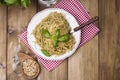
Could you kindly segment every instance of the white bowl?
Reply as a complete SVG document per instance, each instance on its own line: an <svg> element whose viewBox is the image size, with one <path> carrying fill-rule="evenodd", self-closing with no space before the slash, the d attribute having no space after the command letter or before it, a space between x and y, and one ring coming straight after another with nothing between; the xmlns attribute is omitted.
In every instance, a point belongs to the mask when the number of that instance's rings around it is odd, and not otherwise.
<svg viewBox="0 0 120 80"><path fill-rule="evenodd" d="M75 44L72 50L70 51L68 51L62 55L56 56L58 55L53 55L49 57L45 56L41 51L41 47L37 44L35 42L35 38L33 34L32 33L36 26L40 23L42 19L46 17L49 13L54 12L62 13L65 17L69 24L71 28L72 31L75 27L79 26L78 22L77 21L74 17L75 16L73 16L69 13L66 11L62 9L56 8L49 8L44 10L43 10L37 13L31 20L28 26L27 31L27 39L30 46L35 53L41 57L48 60L62 60L72 55L73 53L74 55L74 53L78 47L80 42L81 36L81 31L80 30L76 32L73 33L73 35L75 38L76 43Z"/></svg>

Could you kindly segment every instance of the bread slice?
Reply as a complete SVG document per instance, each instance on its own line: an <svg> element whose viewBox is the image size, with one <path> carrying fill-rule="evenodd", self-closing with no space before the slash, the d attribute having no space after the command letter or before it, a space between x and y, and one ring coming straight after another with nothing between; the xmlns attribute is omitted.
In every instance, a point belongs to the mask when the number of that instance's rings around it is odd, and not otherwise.
<svg viewBox="0 0 120 80"><path fill-rule="evenodd" d="M21 67L23 75L24 76L29 79L33 79L37 77L39 75L40 71L40 67L37 61L36 61L31 57L23 53L18 53L18 56L21 63Z"/></svg>

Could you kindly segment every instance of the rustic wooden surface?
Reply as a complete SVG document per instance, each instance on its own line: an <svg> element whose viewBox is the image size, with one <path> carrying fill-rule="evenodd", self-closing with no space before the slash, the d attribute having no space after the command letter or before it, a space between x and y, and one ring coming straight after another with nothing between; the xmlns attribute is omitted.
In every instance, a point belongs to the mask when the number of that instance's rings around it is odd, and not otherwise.
<svg viewBox="0 0 120 80"><path fill-rule="evenodd" d="M84 6L90 14L92 16L99 16L99 21L98 25L101 31L100 33L87 43L78 50L73 56L66 60L59 66L54 70L52 72L48 72L41 64L42 70L39 76L36 80L120 80L120 51L119 53L120 47L120 4L119 6L120 1L118 0L110 0L112 1L106 0L80 0L80 1ZM0 42L0 80L27 80L21 74L19 70L19 66L20 65L16 66L17 62L15 57L19 51L25 52L27 54L32 55L28 48L26 48L24 44L18 40L17 35L24 30L27 25L34 14L39 11L44 9L45 7L42 5L38 5L38 1L36 0L32 0L32 3L30 7L26 9L20 7L16 7L12 6L8 8L5 6L0 7L0 37L1 35Z"/></svg>
<svg viewBox="0 0 120 80"><path fill-rule="evenodd" d="M100 17L99 24L101 31L99 35L99 59L100 57L99 62L99 76L100 80L120 80L120 4L119 6L120 0L110 0L112 1L104 0L99 0L99 15Z"/></svg>
<svg viewBox="0 0 120 80"><path fill-rule="evenodd" d="M7 10L5 9L8 9L4 6L3 6L1 7L0 8L0 37L1 35L0 42L0 80L5 80L6 78L6 65L7 67L6 63L6 59L7 53L6 55L7 49L5 48L7 48L6 44L7 46L7 20L6 16L7 14ZM2 12L1 13L1 11L2 11Z"/></svg>

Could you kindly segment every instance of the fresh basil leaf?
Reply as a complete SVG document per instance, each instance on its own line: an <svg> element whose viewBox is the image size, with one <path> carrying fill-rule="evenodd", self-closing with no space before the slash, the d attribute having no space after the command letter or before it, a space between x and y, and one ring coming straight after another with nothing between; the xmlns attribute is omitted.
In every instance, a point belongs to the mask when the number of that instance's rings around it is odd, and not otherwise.
<svg viewBox="0 0 120 80"><path fill-rule="evenodd" d="M54 48L58 46L58 36L54 35L56 36L53 36L53 38L52 43Z"/></svg>
<svg viewBox="0 0 120 80"><path fill-rule="evenodd" d="M57 29L55 33L55 34L52 39L53 39L52 42L54 48L58 46L58 38L60 35L60 29Z"/></svg>
<svg viewBox="0 0 120 80"><path fill-rule="evenodd" d="M20 0L16 0L18 1L14 4L17 6L20 6L21 5L21 1Z"/></svg>
<svg viewBox="0 0 120 80"><path fill-rule="evenodd" d="M0 6L4 4L8 6L12 5L21 6L25 7L26 8L30 5L31 1L29 0L0 0Z"/></svg>
<svg viewBox="0 0 120 80"><path fill-rule="evenodd" d="M42 35L43 35L47 38L51 38L51 35L47 29L42 29L41 33L42 31Z"/></svg>
<svg viewBox="0 0 120 80"><path fill-rule="evenodd" d="M4 0L0 0L0 7L4 2Z"/></svg>
<svg viewBox="0 0 120 80"><path fill-rule="evenodd" d="M18 0L4 0L7 5L15 4L17 1Z"/></svg>
<svg viewBox="0 0 120 80"><path fill-rule="evenodd" d="M40 51L42 51L44 55L49 56L51 55L47 52L48 51L43 49Z"/></svg>
<svg viewBox="0 0 120 80"><path fill-rule="evenodd" d="M65 42L69 41L70 37L70 35L69 34L65 34L61 36L60 36L58 40L62 42Z"/></svg>
<svg viewBox="0 0 120 80"><path fill-rule="evenodd" d="M57 29L55 34L58 38L60 35L60 29Z"/></svg>
<svg viewBox="0 0 120 80"><path fill-rule="evenodd" d="M1 1L0 3L0 7L2 5Z"/></svg>
<svg viewBox="0 0 120 80"><path fill-rule="evenodd" d="M21 0L21 5L26 8L30 5L31 1L29 0Z"/></svg>

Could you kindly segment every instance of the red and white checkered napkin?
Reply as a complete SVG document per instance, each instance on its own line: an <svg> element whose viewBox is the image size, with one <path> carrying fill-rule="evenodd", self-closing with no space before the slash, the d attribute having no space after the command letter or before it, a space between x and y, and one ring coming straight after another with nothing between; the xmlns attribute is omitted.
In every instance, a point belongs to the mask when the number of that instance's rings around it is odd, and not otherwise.
<svg viewBox="0 0 120 80"><path fill-rule="evenodd" d="M83 23L87 21L91 18L85 9L81 4L79 1L80 0L62 0L53 7L58 8L60 8L65 10L72 14L77 20L79 24ZM53 61L47 60L44 59L39 56L35 53L34 52L28 43L27 38L27 31L25 31L19 35L19 38L24 42L26 46L30 48L37 57L39 61L40 62L41 62L48 71L50 71L56 68L60 63L64 61L64 60ZM99 31L99 30L95 24L90 24L90 25L83 28L82 27L81 33L82 31L81 36L81 42L79 46L80 47L95 36Z"/></svg>

